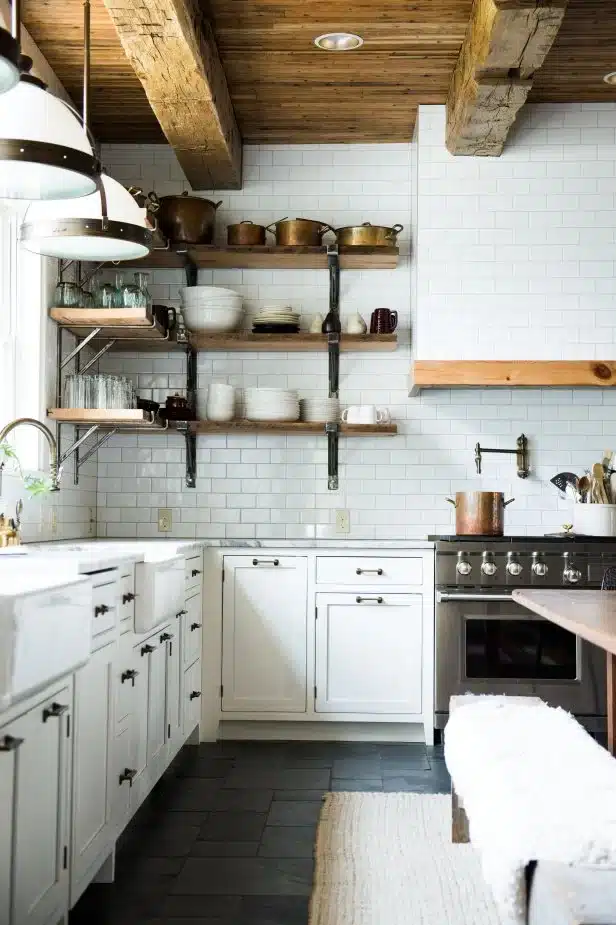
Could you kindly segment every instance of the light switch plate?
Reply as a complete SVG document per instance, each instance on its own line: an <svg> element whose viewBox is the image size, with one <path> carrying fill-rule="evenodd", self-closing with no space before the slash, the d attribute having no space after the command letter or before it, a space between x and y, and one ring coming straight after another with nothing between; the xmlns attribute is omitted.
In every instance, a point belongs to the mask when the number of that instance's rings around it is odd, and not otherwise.
<svg viewBox="0 0 616 925"><path fill-rule="evenodd" d="M172 513L171 509L162 509L158 509L158 532L170 532L172 529Z"/></svg>

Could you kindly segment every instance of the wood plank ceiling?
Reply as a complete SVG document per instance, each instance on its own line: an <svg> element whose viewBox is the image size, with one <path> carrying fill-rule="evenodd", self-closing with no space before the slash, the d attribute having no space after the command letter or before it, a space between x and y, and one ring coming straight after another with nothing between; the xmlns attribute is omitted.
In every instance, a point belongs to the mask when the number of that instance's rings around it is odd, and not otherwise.
<svg viewBox="0 0 616 925"><path fill-rule="evenodd" d="M395 142L411 139L418 103L445 104L451 75L469 22L470 0L352 0L210 0L210 13L241 133L246 143ZM616 88L601 81L604 73L616 69L616 3L611 0L571 0L564 23L542 70L536 75L530 101L616 101ZM92 0L92 129L101 142L160 142L165 141L143 90L126 57L102 0ZM80 100L82 72L82 0L23 0L23 19L28 29L74 100ZM339 30L358 32L366 42L360 50L336 54L320 51L311 44L318 34Z"/></svg>

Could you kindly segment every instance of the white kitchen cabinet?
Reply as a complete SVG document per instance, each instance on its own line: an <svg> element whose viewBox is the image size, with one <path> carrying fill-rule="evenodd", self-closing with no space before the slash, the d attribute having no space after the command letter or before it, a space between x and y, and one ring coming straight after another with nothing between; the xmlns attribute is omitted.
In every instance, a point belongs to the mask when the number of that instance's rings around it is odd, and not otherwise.
<svg viewBox="0 0 616 925"><path fill-rule="evenodd" d="M3 925L44 925L63 916L68 908L68 865L70 785L70 721L73 699L72 681L67 680L42 699L28 701L27 711L0 728L0 787L1 801L0 816L6 816L8 805L12 824L8 828L11 851L7 860L6 830L3 823L0 835L1 884L0 909Z"/></svg>
<svg viewBox="0 0 616 925"><path fill-rule="evenodd" d="M222 659L222 710L226 712L289 712L304 713L306 709L307 659L307 559L299 556L268 556L259 551L259 555L224 556Z"/></svg>
<svg viewBox="0 0 616 925"><path fill-rule="evenodd" d="M75 733L74 737L71 902L75 903L111 850L114 837L112 817L114 763L113 748L115 737L115 669L118 647L115 638L93 653L88 663L75 674Z"/></svg>
<svg viewBox="0 0 616 925"><path fill-rule="evenodd" d="M182 637L183 663L184 667L190 666L195 660L201 656L202 642L202 595L199 593L186 600L186 611L182 618Z"/></svg>
<svg viewBox="0 0 616 925"><path fill-rule="evenodd" d="M197 661L189 668L184 672L182 701L183 705L183 730L185 738L189 736L200 722L201 710L202 683L201 674L201 662Z"/></svg>
<svg viewBox="0 0 616 925"><path fill-rule="evenodd" d="M422 594L367 593L362 590L355 593L317 593L316 598L316 685L315 708L317 713L389 714L420 714L422 710Z"/></svg>
<svg viewBox="0 0 616 925"><path fill-rule="evenodd" d="M148 641L142 649L149 648L147 655L148 678L147 721L147 743L146 760L150 787L156 782L162 772L163 752L166 741L166 646L164 642L160 643L158 633Z"/></svg>
<svg viewBox="0 0 616 925"><path fill-rule="evenodd" d="M180 692L181 670L181 644L180 633L176 633L173 628L169 628L160 635L160 641L165 646L166 668L165 703L166 723L165 740L168 744L168 759L174 756L180 748L183 740L182 733L183 729L182 706Z"/></svg>

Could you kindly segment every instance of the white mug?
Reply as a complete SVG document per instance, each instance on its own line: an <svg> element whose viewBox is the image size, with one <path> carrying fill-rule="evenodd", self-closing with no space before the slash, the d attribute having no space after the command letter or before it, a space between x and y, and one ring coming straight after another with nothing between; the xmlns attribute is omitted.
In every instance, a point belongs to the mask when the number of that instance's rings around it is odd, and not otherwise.
<svg viewBox="0 0 616 925"><path fill-rule="evenodd" d="M341 415L341 419L344 423L355 424L367 424L388 423L390 419L389 411L386 409L380 409L373 405L358 405L354 406L350 406L343 411Z"/></svg>
<svg viewBox="0 0 616 925"><path fill-rule="evenodd" d="M221 422L233 420L235 412L235 391L234 387L225 383L211 383L208 389L208 394L206 408L207 419L211 421L219 421Z"/></svg>

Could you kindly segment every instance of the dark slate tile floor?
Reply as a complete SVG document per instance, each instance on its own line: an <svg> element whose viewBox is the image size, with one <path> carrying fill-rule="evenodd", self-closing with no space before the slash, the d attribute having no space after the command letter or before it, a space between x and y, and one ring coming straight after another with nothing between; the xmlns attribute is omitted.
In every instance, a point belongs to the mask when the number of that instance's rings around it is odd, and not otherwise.
<svg viewBox="0 0 616 925"><path fill-rule="evenodd" d="M440 746L428 748L420 744L336 743L322 742L290 743L224 742L185 748L175 775L166 777L157 787L124 836L117 858L117 879L113 885L91 885L70 915L70 925L307 925L313 870L313 846L323 796L329 791L412 791L426 793L449 792L450 783Z"/></svg>

